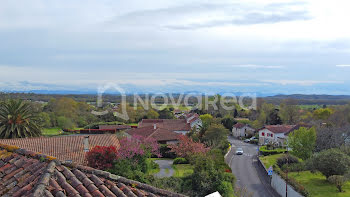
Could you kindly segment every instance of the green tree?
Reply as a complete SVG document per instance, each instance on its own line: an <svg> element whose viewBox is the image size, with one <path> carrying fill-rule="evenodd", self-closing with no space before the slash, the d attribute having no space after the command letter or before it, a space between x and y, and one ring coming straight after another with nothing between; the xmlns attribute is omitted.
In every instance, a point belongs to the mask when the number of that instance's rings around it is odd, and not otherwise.
<svg viewBox="0 0 350 197"><path fill-rule="evenodd" d="M57 119L58 126L62 129L73 129L75 126L73 122L72 123L71 119L67 118L64 116L59 116Z"/></svg>
<svg viewBox="0 0 350 197"><path fill-rule="evenodd" d="M229 133L229 132L223 125L219 124L212 124L205 133L203 137L203 142L213 148L224 148L225 145L228 144L227 140L227 136Z"/></svg>
<svg viewBox="0 0 350 197"><path fill-rule="evenodd" d="M147 115L146 115L148 119L158 119L159 117L159 113L152 109L150 109L149 111L148 109Z"/></svg>
<svg viewBox="0 0 350 197"><path fill-rule="evenodd" d="M314 118L317 119L322 120L326 120L332 115L333 111L332 109L328 108L322 108L315 110L313 113Z"/></svg>
<svg viewBox="0 0 350 197"><path fill-rule="evenodd" d="M32 137L36 137L41 135L41 129L39 125L39 119L37 115L33 111L30 104L21 100L10 100L0 104L0 138L19 138Z"/></svg>
<svg viewBox="0 0 350 197"><path fill-rule="evenodd" d="M234 119L233 117L229 116L226 115L221 121L221 122L224 126L226 129L232 130L233 126L233 125L237 123Z"/></svg>
<svg viewBox="0 0 350 197"><path fill-rule="evenodd" d="M350 157L338 149L330 149L323 151L318 154L314 155L308 162L308 166L313 170L317 170L321 172L327 178L333 175L343 175L349 171L350 167Z"/></svg>
<svg viewBox="0 0 350 197"><path fill-rule="evenodd" d="M209 114L202 114L204 115L200 115L200 119L202 120L203 125L209 126L213 121L213 116Z"/></svg>
<svg viewBox="0 0 350 197"><path fill-rule="evenodd" d="M45 112L41 112L40 114L39 112L39 118L41 125L42 126L46 128L48 128L52 127L51 122L50 116L49 114Z"/></svg>
<svg viewBox="0 0 350 197"><path fill-rule="evenodd" d="M315 128L311 128L309 129L302 127L297 130L296 130L289 134L288 139L288 145L292 150L292 154L293 154L298 157L304 159L304 160L310 158L314 149L315 149L316 141L316 132Z"/></svg>
<svg viewBox="0 0 350 197"><path fill-rule="evenodd" d="M287 99L280 105L280 109L279 114L281 118L285 124L296 124L299 120L299 110L297 106L297 102L296 101L291 99Z"/></svg>

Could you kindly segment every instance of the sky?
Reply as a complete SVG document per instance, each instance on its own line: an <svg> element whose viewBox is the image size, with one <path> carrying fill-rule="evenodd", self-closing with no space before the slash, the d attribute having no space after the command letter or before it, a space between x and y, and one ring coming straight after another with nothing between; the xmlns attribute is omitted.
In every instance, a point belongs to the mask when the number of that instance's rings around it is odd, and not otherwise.
<svg viewBox="0 0 350 197"><path fill-rule="evenodd" d="M329 1L321 0L290 1L286 0L154 0L141 1L131 0L126 1L112 0L0 0L0 91L31 91L35 90L52 91L94 92L107 84L114 84L122 88L127 92L245 92L265 95L282 94L350 94L350 38L349 13L350 2L346 0Z"/></svg>

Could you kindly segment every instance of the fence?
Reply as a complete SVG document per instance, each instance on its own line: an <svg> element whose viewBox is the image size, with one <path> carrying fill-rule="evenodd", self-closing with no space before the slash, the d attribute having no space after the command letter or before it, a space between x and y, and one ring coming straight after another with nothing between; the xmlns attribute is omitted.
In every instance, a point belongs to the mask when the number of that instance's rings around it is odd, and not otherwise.
<svg viewBox="0 0 350 197"><path fill-rule="evenodd" d="M271 177L267 174L267 170L263 164L260 160L260 158L258 158L258 162L259 166L265 170L265 175L269 177L270 183L272 187L281 197L286 197L286 181L280 177L277 173L273 172L272 177ZM294 190L294 188L288 184L287 187L287 189L288 197L302 197L304 196Z"/></svg>

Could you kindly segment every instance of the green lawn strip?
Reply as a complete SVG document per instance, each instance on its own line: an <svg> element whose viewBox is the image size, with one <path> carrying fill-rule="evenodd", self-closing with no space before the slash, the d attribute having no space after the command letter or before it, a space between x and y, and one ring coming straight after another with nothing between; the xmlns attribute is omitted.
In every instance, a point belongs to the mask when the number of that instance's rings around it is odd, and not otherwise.
<svg viewBox="0 0 350 197"><path fill-rule="evenodd" d="M264 165L267 170L269 167L274 165L275 164L276 164L278 158L282 156L284 154L274 154L276 155L262 156L261 155L260 159Z"/></svg>
<svg viewBox="0 0 350 197"><path fill-rule="evenodd" d="M45 128L43 129L42 130L42 135L47 136L53 136L61 134L59 133L62 132L62 129L58 128Z"/></svg>
<svg viewBox="0 0 350 197"><path fill-rule="evenodd" d="M189 164L176 164L178 165L173 165L173 167L175 171L173 176L175 177L179 177L179 178L187 176L192 174L193 172L193 166Z"/></svg>
<svg viewBox="0 0 350 197"><path fill-rule="evenodd" d="M134 126L138 126L138 123L129 123L126 125Z"/></svg>
<svg viewBox="0 0 350 197"><path fill-rule="evenodd" d="M316 173L314 174L309 171L299 172L299 174L296 172L289 173L289 176L294 178L298 182L306 188L306 189L312 197L346 197L350 196L350 182L346 183L342 189L346 192L339 193L335 185L332 184L327 181L325 176L324 176L320 173Z"/></svg>

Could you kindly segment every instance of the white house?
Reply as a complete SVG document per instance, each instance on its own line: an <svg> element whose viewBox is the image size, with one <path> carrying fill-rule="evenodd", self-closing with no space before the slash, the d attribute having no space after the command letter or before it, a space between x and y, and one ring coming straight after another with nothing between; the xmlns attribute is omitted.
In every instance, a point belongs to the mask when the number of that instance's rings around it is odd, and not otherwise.
<svg viewBox="0 0 350 197"><path fill-rule="evenodd" d="M285 143L289 133L299 128L301 126L295 125L267 125L260 129L259 132L259 144L264 145L271 143L280 145L281 146L285 145Z"/></svg>
<svg viewBox="0 0 350 197"><path fill-rule="evenodd" d="M254 136L255 134L255 129L250 126L251 125L240 123L238 123L234 125L232 129L232 135L235 137L245 137Z"/></svg>
<svg viewBox="0 0 350 197"><path fill-rule="evenodd" d="M202 122L198 114L196 113L189 113L191 114L187 114L185 117L187 123L189 123L191 128L195 128L198 129L202 126Z"/></svg>

